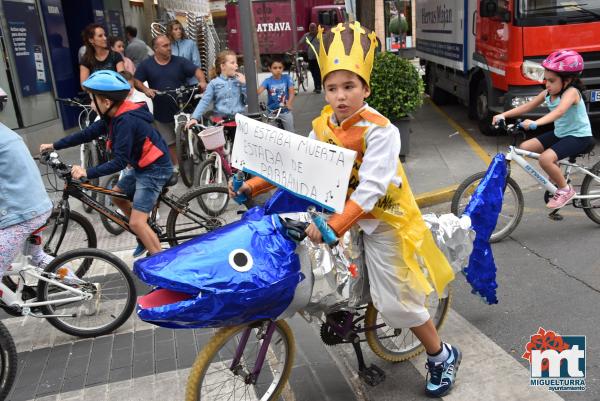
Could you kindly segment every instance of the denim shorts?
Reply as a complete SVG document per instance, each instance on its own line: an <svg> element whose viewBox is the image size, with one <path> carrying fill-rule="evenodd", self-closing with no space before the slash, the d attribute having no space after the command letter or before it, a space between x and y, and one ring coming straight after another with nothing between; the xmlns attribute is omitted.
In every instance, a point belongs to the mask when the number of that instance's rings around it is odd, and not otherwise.
<svg viewBox="0 0 600 401"><path fill-rule="evenodd" d="M172 166L160 166L152 165L142 170L138 170L128 167L123 171L117 185L133 202L133 209L146 213L151 212L165 184L167 183L173 172Z"/></svg>
<svg viewBox="0 0 600 401"><path fill-rule="evenodd" d="M543 147L545 151L550 148L555 152L559 160L572 156L575 156L581 153L594 143L596 142L593 136L579 137L570 135L562 137L556 136L553 131L548 131L536 137Z"/></svg>

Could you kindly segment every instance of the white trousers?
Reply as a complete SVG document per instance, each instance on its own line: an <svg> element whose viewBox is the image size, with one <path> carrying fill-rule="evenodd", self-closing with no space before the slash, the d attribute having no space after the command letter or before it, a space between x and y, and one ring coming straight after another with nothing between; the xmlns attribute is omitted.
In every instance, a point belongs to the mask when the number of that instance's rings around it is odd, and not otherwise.
<svg viewBox="0 0 600 401"><path fill-rule="evenodd" d="M375 306L388 326L395 328L410 328L420 326L430 319L429 313L425 306L426 294L417 288L412 288L411 283L416 283L412 272L406 265L402 257L401 246L394 228L381 221L372 234L363 234L365 259L368 272L371 298Z"/></svg>

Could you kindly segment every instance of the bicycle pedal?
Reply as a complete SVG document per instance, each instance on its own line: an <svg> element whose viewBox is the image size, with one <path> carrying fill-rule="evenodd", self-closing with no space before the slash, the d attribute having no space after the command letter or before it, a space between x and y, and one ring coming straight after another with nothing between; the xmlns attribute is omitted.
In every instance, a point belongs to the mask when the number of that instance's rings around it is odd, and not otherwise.
<svg viewBox="0 0 600 401"><path fill-rule="evenodd" d="M373 363L371 366L362 370L358 372L359 377L367 384L371 386L376 386L382 383L386 379L386 375L384 371Z"/></svg>
<svg viewBox="0 0 600 401"><path fill-rule="evenodd" d="M552 220L557 221L562 221L564 218L565 217L558 213L558 211L554 211L550 213L549 213L548 217Z"/></svg>

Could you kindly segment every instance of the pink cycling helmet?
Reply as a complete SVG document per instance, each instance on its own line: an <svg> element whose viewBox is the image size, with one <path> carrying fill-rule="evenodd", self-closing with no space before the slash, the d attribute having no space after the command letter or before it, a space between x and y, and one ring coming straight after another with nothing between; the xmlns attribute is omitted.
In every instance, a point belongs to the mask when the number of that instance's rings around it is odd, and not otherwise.
<svg viewBox="0 0 600 401"><path fill-rule="evenodd" d="M579 53L573 50L560 50L552 53L543 61L542 66L549 70L560 73L580 73L584 68L584 64L583 59Z"/></svg>

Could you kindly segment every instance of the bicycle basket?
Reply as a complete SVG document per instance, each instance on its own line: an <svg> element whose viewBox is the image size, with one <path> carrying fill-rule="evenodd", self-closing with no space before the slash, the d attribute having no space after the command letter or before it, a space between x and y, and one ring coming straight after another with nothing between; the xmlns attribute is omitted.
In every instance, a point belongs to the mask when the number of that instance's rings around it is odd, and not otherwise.
<svg viewBox="0 0 600 401"><path fill-rule="evenodd" d="M198 134L204 145L207 150L213 150L224 146L225 142L224 127L222 126L216 126L214 127L210 127L204 130Z"/></svg>

